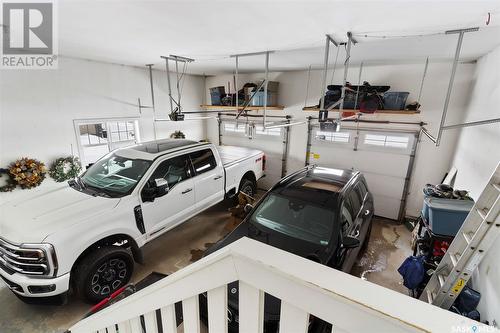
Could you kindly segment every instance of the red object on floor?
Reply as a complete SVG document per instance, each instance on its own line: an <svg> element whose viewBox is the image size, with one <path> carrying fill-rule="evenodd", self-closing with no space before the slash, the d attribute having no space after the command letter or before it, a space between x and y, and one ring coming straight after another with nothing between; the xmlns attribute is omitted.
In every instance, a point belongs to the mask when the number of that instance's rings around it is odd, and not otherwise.
<svg viewBox="0 0 500 333"><path fill-rule="evenodd" d="M110 301L116 297L120 294L125 290L127 286L123 286L110 295L109 297L104 299L95 305L90 309L90 313L93 313L98 311L105 305Z"/></svg>

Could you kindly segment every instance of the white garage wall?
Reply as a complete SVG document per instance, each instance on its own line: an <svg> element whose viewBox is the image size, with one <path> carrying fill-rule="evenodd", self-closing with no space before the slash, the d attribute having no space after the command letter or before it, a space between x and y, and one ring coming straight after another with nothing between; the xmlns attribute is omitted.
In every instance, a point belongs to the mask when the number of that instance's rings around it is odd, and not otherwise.
<svg viewBox="0 0 500 333"><path fill-rule="evenodd" d="M70 154L72 144L75 154L78 152L73 124L73 119L121 117L140 117L139 122L142 141L154 139L153 130L152 113L151 109L144 109L140 116L136 99L141 98L142 104L151 105L149 75L146 69L113 64L67 58L61 57L59 61L59 70L0 70L0 167L5 167L12 161L23 156L35 157L47 163L55 158ZM182 130L189 139L199 140L205 138L204 120L194 120L182 122L158 122L158 139L167 137L175 130ZM197 108L202 101L204 86L204 77L187 75L183 90L183 105L187 110ZM155 94L157 117L166 118L169 111L166 78L165 72L154 71Z"/></svg>
<svg viewBox="0 0 500 333"><path fill-rule="evenodd" d="M458 131L449 131L444 134L441 146L437 148L429 141L423 138L418 153L407 208L407 214L415 216L419 215L423 200L421 189L427 183L439 183L449 167L458 135ZM434 134L439 125L443 105L451 69L451 63L430 63L421 101L423 112L419 115L404 116L384 115L370 116L379 119L386 119L416 122L423 121L429 123L428 127ZM417 98L424 66L423 64L371 65L365 64L362 75L362 80L368 81L372 84L389 84L392 91L407 91L411 93L408 100L414 102ZM317 116L316 112L305 112L301 110L304 105L308 75L308 71L289 71L291 72L270 73L269 78L280 82L279 97L279 103L285 106L285 113L293 116L294 120L303 120L307 116ZM452 98L449 109L447 123L453 124L461 121L465 109L468 103L475 64L459 64L457 72ZM292 127L290 135L290 149L288 161L288 173L303 167L305 159L307 130L305 124ZM317 104L320 96L320 90L322 71L312 70L310 79L308 105ZM229 80L233 86L232 75L221 75L207 78L207 100L210 101L208 88L220 85L226 85ZM207 135L214 143L217 139L217 124L215 120L208 120ZM245 81L263 79L263 74L242 74L239 80L239 88ZM354 84L358 82L359 67L354 66L349 69L348 81ZM342 78L343 70L337 68L334 82L338 85ZM282 114L282 112L270 111L274 114ZM328 83L331 78L331 71L328 75Z"/></svg>
<svg viewBox="0 0 500 333"><path fill-rule="evenodd" d="M458 170L455 187L470 190L472 197L477 199L500 160L500 123L465 128L461 129L452 165L456 166ZM467 107L464 121L474 121L500 117L500 46L496 49L479 59L474 77L474 85L469 107ZM485 257L479 268L479 273L474 276L474 286L483 294L479 309L482 319L488 320L491 324L495 321L500 326L500 291L498 287L500 283L500 267L498 259L500 255L500 238Z"/></svg>

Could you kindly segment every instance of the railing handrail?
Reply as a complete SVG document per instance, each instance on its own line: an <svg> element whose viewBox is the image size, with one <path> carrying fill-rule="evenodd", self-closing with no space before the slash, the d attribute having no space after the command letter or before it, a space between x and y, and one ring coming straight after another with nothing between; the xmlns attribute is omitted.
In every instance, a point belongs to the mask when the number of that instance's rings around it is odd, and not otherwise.
<svg viewBox="0 0 500 333"><path fill-rule="evenodd" d="M367 327L373 332L462 332L464 328L481 327L480 323L428 304L410 297L341 272L248 238L243 238L230 245L178 271L154 284L75 324L70 330L74 333L94 331L144 314L213 289L220 287L237 280L257 289L270 294L304 311L333 324L338 331L353 332L366 331ZM492 332L486 325L483 332Z"/></svg>

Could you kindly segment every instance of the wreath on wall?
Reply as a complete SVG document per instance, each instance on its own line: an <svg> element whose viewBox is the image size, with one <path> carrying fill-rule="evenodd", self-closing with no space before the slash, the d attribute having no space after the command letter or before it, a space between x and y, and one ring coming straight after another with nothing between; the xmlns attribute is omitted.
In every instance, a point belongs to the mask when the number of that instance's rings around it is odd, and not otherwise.
<svg viewBox="0 0 500 333"><path fill-rule="evenodd" d="M182 131L178 130L176 131L170 135L170 138L179 139L185 139L186 136L185 135Z"/></svg>
<svg viewBox="0 0 500 333"><path fill-rule="evenodd" d="M45 164L35 159L25 157L18 160L12 163L9 167L9 172L14 181L24 189L28 189L36 187L40 185L45 178L46 173L46 169Z"/></svg>
<svg viewBox="0 0 500 333"><path fill-rule="evenodd" d="M49 171L49 175L57 182L63 182L70 179L76 178L82 169L80 161L78 157L70 156L69 157L59 158L55 160L51 167Z"/></svg>
<svg viewBox="0 0 500 333"><path fill-rule="evenodd" d="M5 184L1 186L0 187L0 192L10 192L15 189L17 185L13 178L12 177L9 171L9 169L0 168L0 179L5 178L6 178L6 180L1 182Z"/></svg>

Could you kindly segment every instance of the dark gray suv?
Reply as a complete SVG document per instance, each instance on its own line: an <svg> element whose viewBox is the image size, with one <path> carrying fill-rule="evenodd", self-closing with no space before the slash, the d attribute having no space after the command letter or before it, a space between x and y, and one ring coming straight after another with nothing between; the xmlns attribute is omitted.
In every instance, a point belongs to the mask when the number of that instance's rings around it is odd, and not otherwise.
<svg viewBox="0 0 500 333"><path fill-rule="evenodd" d="M360 250L369 239L374 208L373 197L369 191L363 175L356 171L309 166L282 179L265 194L254 207L248 207L248 214L242 223L231 233L207 250L207 255L245 236L345 272L349 272L355 262ZM279 323L280 301L270 295L265 296L265 332L276 332ZM230 331L237 331L238 324L238 281L228 285ZM332 326L320 320L311 317L310 332L322 332ZM206 300L202 303L202 314L206 312Z"/></svg>

